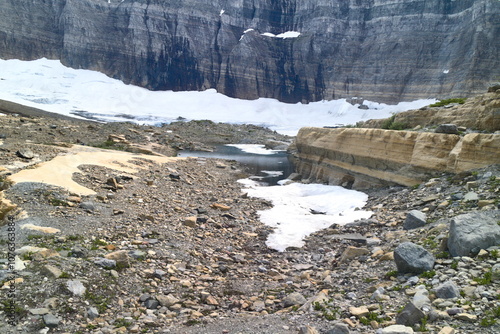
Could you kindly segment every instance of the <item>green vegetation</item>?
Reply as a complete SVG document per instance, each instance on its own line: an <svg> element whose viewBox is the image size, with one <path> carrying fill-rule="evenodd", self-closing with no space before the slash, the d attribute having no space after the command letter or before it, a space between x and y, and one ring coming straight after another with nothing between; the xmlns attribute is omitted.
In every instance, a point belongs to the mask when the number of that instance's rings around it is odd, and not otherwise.
<svg viewBox="0 0 500 334"><path fill-rule="evenodd" d="M377 313L371 312L370 311L366 317L361 317L359 320L361 323L367 326L373 321L375 321L378 323L380 323L386 320L389 320L389 318L385 317L380 317Z"/></svg>
<svg viewBox="0 0 500 334"><path fill-rule="evenodd" d="M395 119L396 116L394 114L392 117L388 118L382 122L381 127L382 129L393 130L404 130L408 128L408 125L401 122L396 122Z"/></svg>
<svg viewBox="0 0 500 334"><path fill-rule="evenodd" d="M70 278L71 276L66 272L62 272L60 276L58 277L61 278Z"/></svg>
<svg viewBox="0 0 500 334"><path fill-rule="evenodd" d="M424 278L433 278L436 274L435 270L429 270L431 271L427 271L419 275L419 277Z"/></svg>
<svg viewBox="0 0 500 334"><path fill-rule="evenodd" d="M500 306L498 306L485 312L485 317L481 319L480 324L481 327L487 327L495 325L500 317Z"/></svg>
<svg viewBox="0 0 500 334"><path fill-rule="evenodd" d="M438 259L445 259L450 257L450 255L447 251L444 251L440 252L434 255Z"/></svg>
<svg viewBox="0 0 500 334"><path fill-rule="evenodd" d="M392 270L394 271L390 271L385 274L385 276L386 278L395 277L398 275L398 271L396 270Z"/></svg>
<svg viewBox="0 0 500 334"><path fill-rule="evenodd" d="M483 277L477 277L472 279L480 285L488 285L492 283L492 277L493 275L491 270L489 271L484 273Z"/></svg>
<svg viewBox="0 0 500 334"><path fill-rule="evenodd" d="M87 290L84 296L86 300L90 301L95 305L97 309L100 314L104 313L108 307L108 303L109 301L107 297L105 295L101 294L95 294Z"/></svg>
<svg viewBox="0 0 500 334"><path fill-rule="evenodd" d="M112 140L108 139L107 141L96 143L92 143L89 145L98 148L112 150L124 151L126 148L126 146L124 145L118 144Z"/></svg>
<svg viewBox="0 0 500 334"><path fill-rule="evenodd" d="M451 98L453 99L448 99L442 100L433 104L429 105L429 107L440 107L445 106L452 103L464 104L466 100L466 98Z"/></svg>
<svg viewBox="0 0 500 334"><path fill-rule="evenodd" d="M419 329L417 329L421 332L426 332L430 330L427 327L428 318L427 316L423 316L425 317L421 319Z"/></svg>
<svg viewBox="0 0 500 334"><path fill-rule="evenodd" d="M1 300L0 310L7 314L13 314L19 318L23 318L24 317L28 314L28 311L11 299Z"/></svg>
<svg viewBox="0 0 500 334"><path fill-rule="evenodd" d="M68 202L55 198L51 198L49 201L52 206L69 206Z"/></svg>
<svg viewBox="0 0 500 334"><path fill-rule="evenodd" d="M338 318L336 317L340 315L340 308L334 305L333 304L333 299L329 299L328 301L316 302L313 303L313 306L314 310L320 312L322 317L330 321L335 320Z"/></svg>
<svg viewBox="0 0 500 334"><path fill-rule="evenodd" d="M116 327L114 328L124 327L128 327L133 324L131 323L133 322L128 321L123 318L119 318L115 320L113 324Z"/></svg>

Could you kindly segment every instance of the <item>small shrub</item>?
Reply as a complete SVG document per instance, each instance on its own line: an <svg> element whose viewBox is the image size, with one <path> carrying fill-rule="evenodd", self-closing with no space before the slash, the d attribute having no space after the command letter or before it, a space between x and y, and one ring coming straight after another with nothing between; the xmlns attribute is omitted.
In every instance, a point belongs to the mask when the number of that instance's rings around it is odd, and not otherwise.
<svg viewBox="0 0 500 334"><path fill-rule="evenodd" d="M429 279L434 277L436 274L435 270L429 270L431 271L427 271L419 275L419 277L424 278L429 278Z"/></svg>
<svg viewBox="0 0 500 334"><path fill-rule="evenodd" d="M398 271L396 270L392 270L394 271L390 271L388 272L384 275L386 278L395 277L398 275Z"/></svg>
<svg viewBox="0 0 500 334"><path fill-rule="evenodd" d="M492 283L492 271L488 271L482 276L484 277L478 277L472 279L480 285L487 285Z"/></svg>
<svg viewBox="0 0 500 334"><path fill-rule="evenodd" d="M466 100L466 98L451 98L453 99L448 99L442 100L433 104L429 105L429 107L440 107L445 106L452 103L464 104Z"/></svg>

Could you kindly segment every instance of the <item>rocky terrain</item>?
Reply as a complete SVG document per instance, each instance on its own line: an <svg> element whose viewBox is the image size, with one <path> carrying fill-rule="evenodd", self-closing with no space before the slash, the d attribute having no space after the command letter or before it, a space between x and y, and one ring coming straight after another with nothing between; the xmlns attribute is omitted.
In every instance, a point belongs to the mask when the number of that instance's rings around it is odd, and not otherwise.
<svg viewBox="0 0 500 334"><path fill-rule="evenodd" d="M333 226L309 236L304 247L277 252L266 247L265 240L271 229L259 222L258 211L271 207L271 203L247 196L236 181L247 175L244 168L235 162L197 158L181 159L162 165L143 159L133 162L144 169L133 175L99 166L83 164L72 179L94 191L95 195L84 196L42 183L10 183L8 176L64 153L68 146L77 144L171 156L180 148L209 148L215 143L250 142L275 145L291 140L267 130L253 126L237 126L207 122L181 122L156 128L122 123L102 124L47 116L35 117L24 114L0 116L0 149L1 207L5 217L1 231L1 291L0 332L7 333L374 333L496 333L500 330L499 221L500 166L494 166L457 175L444 174L414 187L395 187L371 190L366 208L374 212L372 218L341 226ZM14 273L10 269L8 228L14 228L17 258ZM474 229L463 232L464 223ZM16 297L8 295L14 288Z"/></svg>
<svg viewBox="0 0 500 334"><path fill-rule="evenodd" d="M393 103L431 97L445 98L469 96L481 92L499 77L498 54L500 49L498 17L500 6L498 0L429 0L425 1L393 0L362 1L356 0L329 1L323 0L244 0L233 2L213 0L166 1L150 0L47 0L43 2L31 0L4 0L0 12L0 59L12 58L28 60L41 58L58 59L69 67L97 70L126 82L156 90L204 90L212 87L225 95L248 99L269 97L292 103L357 97L380 102Z"/></svg>

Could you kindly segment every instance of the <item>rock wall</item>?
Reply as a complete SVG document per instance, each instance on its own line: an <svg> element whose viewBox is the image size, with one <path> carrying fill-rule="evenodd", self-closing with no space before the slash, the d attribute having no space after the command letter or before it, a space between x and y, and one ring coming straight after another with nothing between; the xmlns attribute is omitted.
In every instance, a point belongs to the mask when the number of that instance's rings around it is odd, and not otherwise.
<svg viewBox="0 0 500 334"><path fill-rule="evenodd" d="M396 184L412 186L444 172L458 173L492 164L500 163L500 134L482 134L476 133L463 136L435 133L351 128L331 129L307 127L300 130L296 139L296 171L306 179L360 189L364 189L380 185Z"/></svg>
<svg viewBox="0 0 500 334"><path fill-rule="evenodd" d="M432 97L442 98L467 96L484 91L489 84L499 79L498 55L500 50L499 0L367 0L308 0L239 0L235 1L211 0L164 1L152 0L3 0L0 9L0 58L34 59L42 57L55 58L72 67L98 70L121 80L156 90L201 90L212 88L230 96L249 99L260 97L269 97L291 102L357 97L383 102L394 102ZM289 31L301 32L297 38L279 38L262 35L266 33L280 34Z"/></svg>

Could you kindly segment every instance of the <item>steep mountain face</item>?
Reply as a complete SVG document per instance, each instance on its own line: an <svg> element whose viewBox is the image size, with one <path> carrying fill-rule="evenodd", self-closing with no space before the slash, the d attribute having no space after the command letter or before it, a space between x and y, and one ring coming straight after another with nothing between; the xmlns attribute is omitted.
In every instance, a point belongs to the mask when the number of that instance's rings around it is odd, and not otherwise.
<svg viewBox="0 0 500 334"><path fill-rule="evenodd" d="M430 97L449 97L466 96L484 91L489 84L500 79L498 56L500 52L500 1L496 0L301 0L185 0L3 0L0 9L0 58L34 59L44 57L60 59L66 65L97 70L124 81L156 90L201 90L213 88L227 95L242 98L272 97L287 102L304 102L345 97L359 97L384 102L392 102ZM281 34L290 31L300 32L299 36L287 38L273 37L263 33Z"/></svg>

